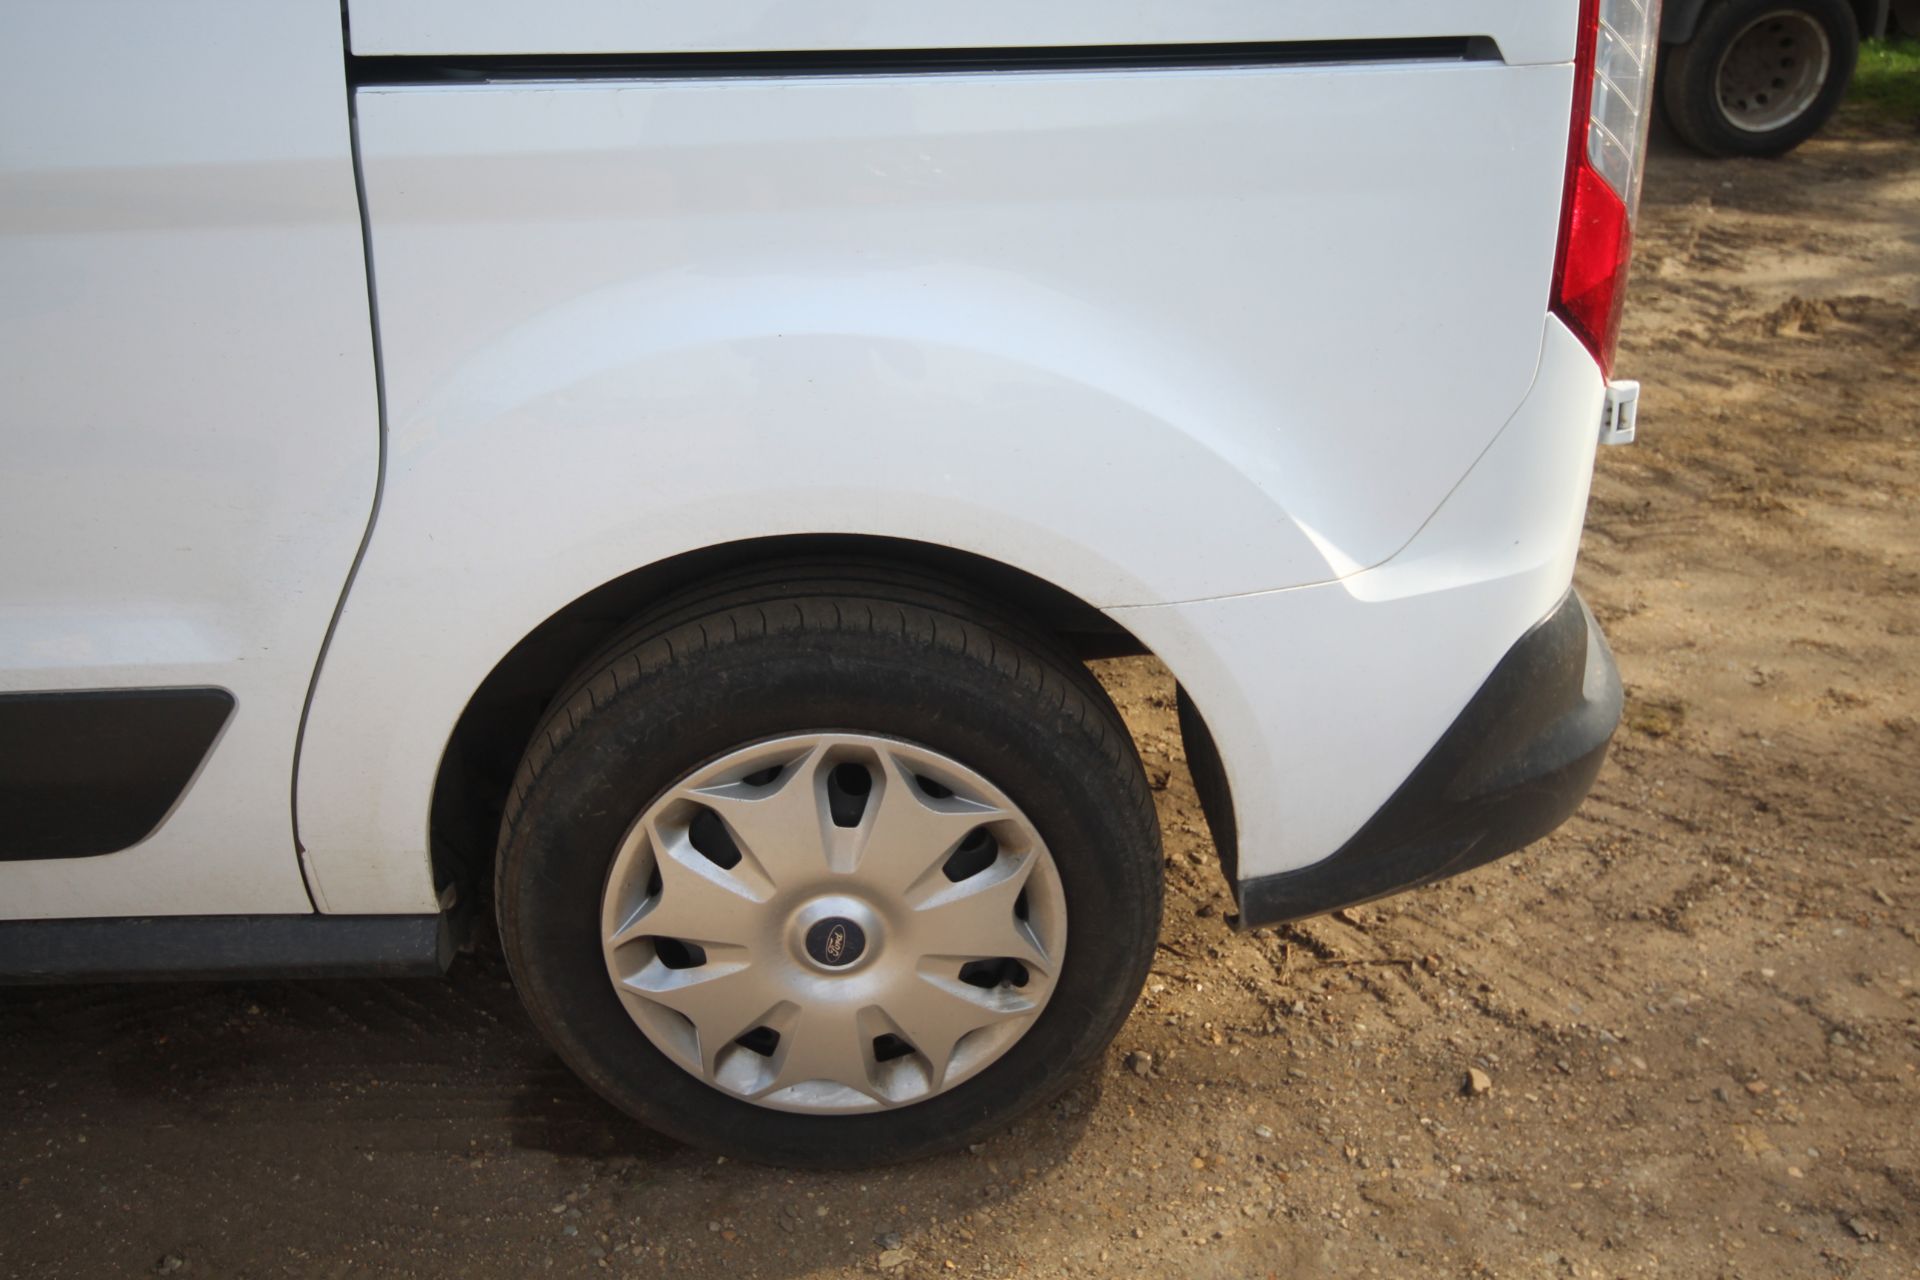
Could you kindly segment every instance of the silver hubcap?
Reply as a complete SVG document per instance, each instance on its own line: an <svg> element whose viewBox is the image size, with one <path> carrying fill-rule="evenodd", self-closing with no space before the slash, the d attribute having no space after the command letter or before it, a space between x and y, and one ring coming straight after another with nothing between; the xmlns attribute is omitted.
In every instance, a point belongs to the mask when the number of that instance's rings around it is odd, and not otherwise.
<svg viewBox="0 0 1920 1280"><path fill-rule="evenodd" d="M1005 795L973 770L941 754L898 740L860 734L807 734L754 744L697 770L653 802L626 835L614 861L603 900L602 931L608 971L629 1014L654 1045L711 1086L767 1107L813 1113L845 1113L906 1105L950 1089L998 1059L1032 1026L1052 991L1066 944L1066 902L1056 867L1037 831Z"/></svg>
<svg viewBox="0 0 1920 1280"><path fill-rule="evenodd" d="M1831 60L1830 42L1822 25L1805 15L1788 9L1763 15L1743 29L1722 54L1714 81L1721 108L1729 123L1748 132L1764 132L1784 126L1803 114L1815 102L1826 80Z"/></svg>

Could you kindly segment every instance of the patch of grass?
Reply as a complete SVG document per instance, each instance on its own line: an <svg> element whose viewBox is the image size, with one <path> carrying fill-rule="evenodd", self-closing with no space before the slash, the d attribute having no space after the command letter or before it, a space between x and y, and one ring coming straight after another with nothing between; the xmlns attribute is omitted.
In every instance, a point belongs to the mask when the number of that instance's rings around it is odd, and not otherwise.
<svg viewBox="0 0 1920 1280"><path fill-rule="evenodd" d="M1866 39L1862 44L1858 63L1848 95L1848 101L1881 118L1920 123L1920 41L1911 37Z"/></svg>
<svg viewBox="0 0 1920 1280"><path fill-rule="evenodd" d="M1677 732L1684 723L1686 716L1686 705L1677 698L1644 695L1630 689L1626 696L1624 720L1628 728L1653 738L1665 738Z"/></svg>

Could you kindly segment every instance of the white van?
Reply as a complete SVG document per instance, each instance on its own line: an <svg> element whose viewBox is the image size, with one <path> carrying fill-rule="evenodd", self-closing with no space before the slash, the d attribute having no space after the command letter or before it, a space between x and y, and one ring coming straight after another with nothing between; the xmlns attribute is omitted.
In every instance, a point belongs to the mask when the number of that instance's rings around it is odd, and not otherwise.
<svg viewBox="0 0 1920 1280"><path fill-rule="evenodd" d="M1548 832L1576 806L1598 769L1622 702L1608 648L1570 585L1596 443L1632 438L1636 384L1610 379L1644 144L1658 0L1013 0L875 5L858 0L349 0L209 0L13 0L0 13L0 834L0 975L13 979L440 973L475 911L492 911L529 1014L570 1064L613 1103L675 1137L754 1159L831 1166L899 1159L971 1141L1061 1088L1104 1050L1136 998L1156 943L1163 870L1154 810L1134 746L1084 660L1150 652L1177 678L1185 743L1244 926L1302 918L1477 866Z"/></svg>

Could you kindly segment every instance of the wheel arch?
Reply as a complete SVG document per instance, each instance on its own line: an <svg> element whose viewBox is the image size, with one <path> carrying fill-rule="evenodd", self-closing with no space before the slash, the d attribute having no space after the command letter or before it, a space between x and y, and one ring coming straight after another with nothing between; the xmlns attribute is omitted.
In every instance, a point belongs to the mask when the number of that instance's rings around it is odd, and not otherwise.
<svg viewBox="0 0 1920 1280"><path fill-rule="evenodd" d="M1662 11L1660 39L1664 43L1683 43L1692 38L1705 10L1722 0L1668 0ZM1858 21L1860 35L1864 38L1884 33L1888 21L1889 0L1847 0Z"/></svg>
<svg viewBox="0 0 1920 1280"><path fill-rule="evenodd" d="M951 580L1003 605L1008 612L1056 637L1081 661L1152 653L1127 627L1065 588L1020 568L978 554L903 538L841 534L811 534L755 538L700 548L631 571L581 595L535 626L501 657L473 691L452 730L436 770L429 812L431 862L436 886L456 886L458 899L472 904L488 895L500 815L518 763L547 708L571 675L631 620L668 594L715 576L784 560L876 563ZM1229 835L1221 847L1224 872L1232 878L1231 799L1216 762L1203 786L1206 811L1217 832L1224 814ZM1182 693L1179 724L1195 760L1218 759L1199 709Z"/></svg>

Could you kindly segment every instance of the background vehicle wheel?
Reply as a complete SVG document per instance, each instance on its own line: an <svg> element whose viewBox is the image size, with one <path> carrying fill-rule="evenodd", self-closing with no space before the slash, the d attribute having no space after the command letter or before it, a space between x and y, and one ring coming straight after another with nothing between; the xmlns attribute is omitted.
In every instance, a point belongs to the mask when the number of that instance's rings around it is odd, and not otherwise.
<svg viewBox="0 0 1920 1280"><path fill-rule="evenodd" d="M1859 36L1855 16L1845 0L1724 0L1704 11L1690 41L1663 48L1662 95L1668 119L1677 133L1694 148L1711 155L1779 155L1802 143L1828 121L1844 95L1858 56Z"/></svg>
<svg viewBox="0 0 1920 1280"><path fill-rule="evenodd" d="M1158 825L1141 766L1115 709L1079 662L961 589L874 567L788 565L699 588L661 606L586 665L535 734L507 807L497 871L498 912L507 958L531 1017L591 1087L650 1126L689 1143L768 1163L838 1168L906 1159L965 1144L1059 1092L1111 1041L1139 993L1157 940L1162 879Z"/></svg>

